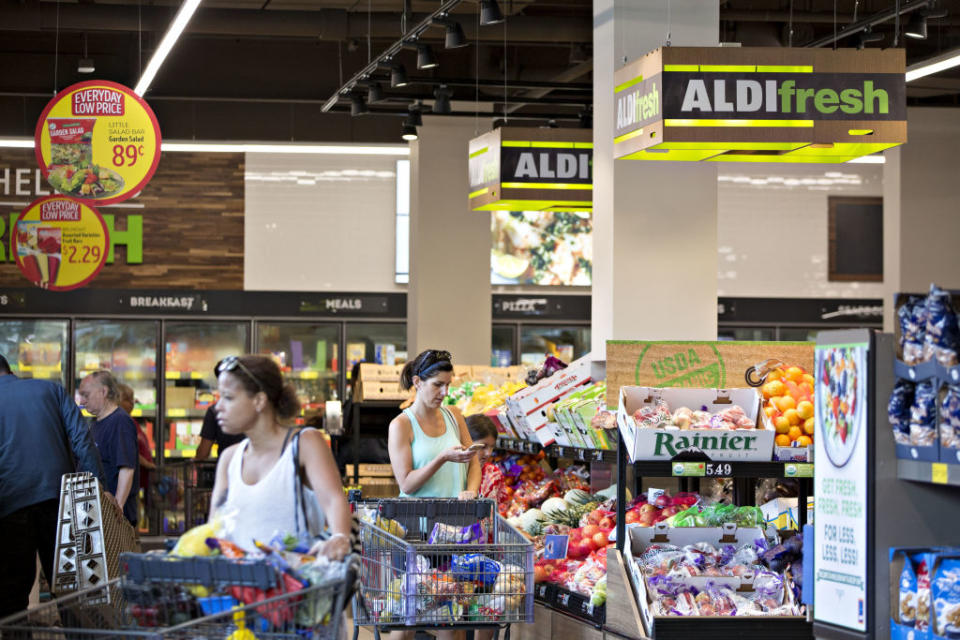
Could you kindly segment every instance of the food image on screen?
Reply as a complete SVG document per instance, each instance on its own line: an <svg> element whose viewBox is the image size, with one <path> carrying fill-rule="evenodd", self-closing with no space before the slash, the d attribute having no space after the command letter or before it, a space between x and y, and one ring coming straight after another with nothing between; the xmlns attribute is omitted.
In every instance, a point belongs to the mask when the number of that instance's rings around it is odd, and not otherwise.
<svg viewBox="0 0 960 640"><path fill-rule="evenodd" d="M492 214L491 280L493 284L577 285L588 286L592 283L592 222L590 212L519 212L497 211Z"/></svg>
<svg viewBox="0 0 960 640"><path fill-rule="evenodd" d="M817 374L820 378L816 396L819 406L817 410L822 416L822 436L828 458L836 467L843 467L848 462L856 446L857 429L861 428L863 405L863 389L860 381L856 351L850 347L835 347L825 351Z"/></svg>

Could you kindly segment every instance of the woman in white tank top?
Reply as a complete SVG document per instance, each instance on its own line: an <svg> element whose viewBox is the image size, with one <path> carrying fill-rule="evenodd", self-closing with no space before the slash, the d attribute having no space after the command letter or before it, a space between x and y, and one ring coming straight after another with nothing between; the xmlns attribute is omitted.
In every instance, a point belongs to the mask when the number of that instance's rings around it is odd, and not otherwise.
<svg viewBox="0 0 960 640"><path fill-rule="evenodd" d="M211 518L218 509L235 512L231 540L245 549L254 549L253 540L268 542L276 532L297 533L305 530L314 536L320 533L325 518L333 535L326 541L317 543L310 552L339 560L350 552L351 516L334 459L322 435L314 429L306 429L294 436L292 430L280 423L297 414L299 406L293 386L285 386L281 372L273 360L263 356L227 357L217 365L220 397L216 406L217 420L225 433L246 435L247 439L220 452L211 500ZM302 512L296 488L296 473L303 481L303 507ZM299 463L295 471L295 453Z"/></svg>

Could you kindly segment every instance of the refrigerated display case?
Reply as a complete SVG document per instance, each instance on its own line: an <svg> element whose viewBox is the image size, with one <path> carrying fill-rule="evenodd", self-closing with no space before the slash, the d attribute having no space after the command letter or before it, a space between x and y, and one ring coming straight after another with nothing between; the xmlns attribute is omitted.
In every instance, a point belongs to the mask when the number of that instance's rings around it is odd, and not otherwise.
<svg viewBox="0 0 960 640"><path fill-rule="evenodd" d="M493 299L493 310L491 365L496 366L509 366L514 365L535 366L541 363L548 353L568 363L590 351L591 300L589 295L532 295L494 294Z"/></svg>
<svg viewBox="0 0 960 640"><path fill-rule="evenodd" d="M286 379L295 386L301 405L300 423L305 423L322 416L326 401L338 399L340 325L331 323L258 322L256 326L256 352L274 357L280 365Z"/></svg>
<svg viewBox="0 0 960 640"><path fill-rule="evenodd" d="M250 347L250 321L168 321L164 323L164 402L163 458L193 458L199 445L202 422L207 409L216 402L217 381L214 371L215 364L226 356L248 354Z"/></svg>
<svg viewBox="0 0 960 640"><path fill-rule="evenodd" d="M365 362L381 364L404 364L408 358L406 324L401 322L358 322L345 325L345 351L346 357L345 380L348 395L352 390L352 374L354 366L359 362Z"/></svg>
<svg viewBox="0 0 960 640"><path fill-rule="evenodd" d="M82 378L98 370L110 370L122 384L129 384L134 390L135 402L131 415L143 426L150 442L152 455L156 455L158 435L155 430L158 403L157 390L157 349L160 331L160 322L155 320L103 320L77 319L73 327L73 341L75 352L75 379L77 386Z"/></svg>
<svg viewBox="0 0 960 640"><path fill-rule="evenodd" d="M521 325L520 330L520 364L526 366L535 366L541 363L548 354L568 363L585 355L590 352L590 327L555 326L549 325Z"/></svg>
<svg viewBox="0 0 960 640"><path fill-rule="evenodd" d="M720 297L718 301L718 339L734 341L815 341L818 332L855 326L882 330L884 303L882 299L862 299L840 298L825 299L803 298L736 298Z"/></svg>
<svg viewBox="0 0 960 640"><path fill-rule="evenodd" d="M0 319L0 353L6 357L13 373L22 378L39 378L65 384L65 374L68 370L69 355L68 344L68 320L13 319Z"/></svg>
<svg viewBox="0 0 960 640"><path fill-rule="evenodd" d="M514 354L516 349L517 331L517 325L493 324L491 344L492 351L491 358L491 366L500 367L511 366L515 364L515 358Z"/></svg>

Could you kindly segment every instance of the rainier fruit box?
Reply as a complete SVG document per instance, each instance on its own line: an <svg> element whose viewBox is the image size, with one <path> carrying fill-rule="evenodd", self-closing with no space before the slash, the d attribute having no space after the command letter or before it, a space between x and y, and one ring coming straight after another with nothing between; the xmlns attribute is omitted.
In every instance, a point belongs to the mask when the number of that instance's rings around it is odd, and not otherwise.
<svg viewBox="0 0 960 640"><path fill-rule="evenodd" d="M617 421L631 460L670 460L682 452L693 450L701 451L714 461L771 461L775 435L761 410L761 396L755 389L702 389L637 387L625 386L620 389ZM656 406L664 401L672 412L683 407L717 413L734 405L739 406L748 417L754 420L756 429L680 429L676 427L658 428L639 428L632 415L642 407Z"/></svg>

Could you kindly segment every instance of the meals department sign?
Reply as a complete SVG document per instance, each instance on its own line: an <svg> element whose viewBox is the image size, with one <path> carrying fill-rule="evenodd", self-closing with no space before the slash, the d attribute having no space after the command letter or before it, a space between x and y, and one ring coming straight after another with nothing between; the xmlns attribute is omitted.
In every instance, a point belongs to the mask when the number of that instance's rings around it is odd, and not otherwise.
<svg viewBox="0 0 960 640"><path fill-rule="evenodd" d="M669 47L658 49L621 68L615 75L615 157L621 159L760 162L843 162L906 142L905 61L903 49L878 50Z"/></svg>

